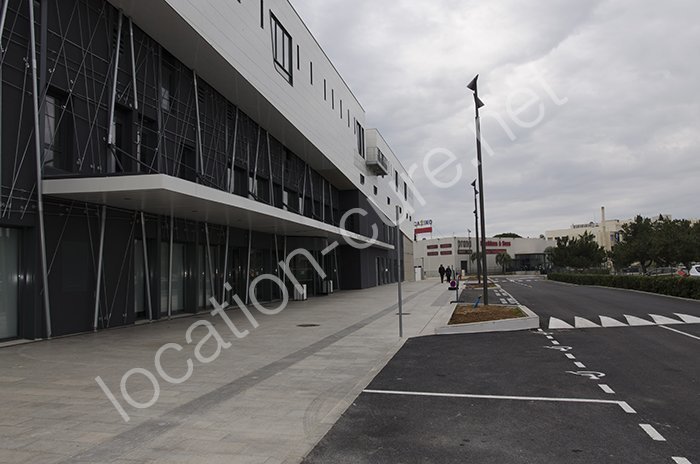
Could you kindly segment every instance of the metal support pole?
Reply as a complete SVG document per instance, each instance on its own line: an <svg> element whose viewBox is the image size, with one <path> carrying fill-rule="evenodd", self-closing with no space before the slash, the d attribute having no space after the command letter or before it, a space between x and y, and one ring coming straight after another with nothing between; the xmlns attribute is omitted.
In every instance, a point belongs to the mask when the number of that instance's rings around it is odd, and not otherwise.
<svg viewBox="0 0 700 464"><path fill-rule="evenodd" d="M123 18L123 14L120 9L118 19L118 25L117 38L115 52L112 88L109 111L108 134L108 145L110 146L110 150L113 156L115 156L113 146L115 142L114 137L115 137L114 128L114 120L116 101L116 91L118 74L120 50L121 44L121 34ZM116 164L116 159L114 161Z"/></svg>
<svg viewBox="0 0 700 464"><path fill-rule="evenodd" d="M195 97L195 103L197 128L196 132L197 138L197 145L199 168L197 174L202 176L203 179L204 175L204 168L202 148L201 122L200 118L199 95L198 90L198 86L197 73L193 69L193 74Z"/></svg>
<svg viewBox="0 0 700 464"><path fill-rule="evenodd" d="M487 266L486 239L485 220L484 199L483 168L481 144L481 136L479 110L480 105L482 104L478 98L478 91L476 77L474 83L474 94L476 113L475 123L476 127L477 158L478 164L478 175L480 214L481 238L482 261L483 283L483 299L484 305L488 305L488 275Z"/></svg>
<svg viewBox="0 0 700 464"><path fill-rule="evenodd" d="M213 266L211 254L211 249L210 244L208 223L205 222L205 236L207 251L207 257L209 272L210 280L209 278L212 296L215 296L215 291Z"/></svg>
<svg viewBox="0 0 700 464"><path fill-rule="evenodd" d="M221 302L225 301L226 291L226 286L228 274L227 275L228 265L229 248L230 234L230 228L227 224L226 229L226 236L225 247L224 260L222 288L221 296L220 300Z"/></svg>
<svg viewBox="0 0 700 464"><path fill-rule="evenodd" d="M39 222L41 263L42 267L43 292L44 308L46 324L46 337L51 339L52 331L49 292L48 270L46 246L43 200L43 166L41 141L40 132L38 95L35 26L34 11L34 0L28 0L30 19L31 65L32 71L32 92L34 127L34 133L37 191L37 210Z"/></svg>
<svg viewBox="0 0 700 464"><path fill-rule="evenodd" d="M477 198L478 192L476 188L476 181L472 184L474 188L474 209L475 223L476 239L475 237L476 245L476 257L477 273L478 283L481 284L481 260L480 251L479 232L478 209L477 202Z"/></svg>
<svg viewBox="0 0 700 464"><path fill-rule="evenodd" d="M134 47L133 24L131 17L129 20L129 24L130 46L131 59L132 77L133 95L133 99L134 109L138 110L137 82L136 75L136 69Z"/></svg>
<svg viewBox="0 0 700 464"><path fill-rule="evenodd" d="M102 205L100 237L98 260L97 278L96 287L94 311L93 331L97 332L100 300L101 294L101 285L103 264L104 252L104 240L106 224L106 205Z"/></svg>
<svg viewBox="0 0 700 464"><path fill-rule="evenodd" d="M400 224L399 207L397 204L396 209L396 240L397 262L398 302L399 324L399 334L400 338L403 338L403 318L402 295L402 279L401 272L402 268L401 263L401 244L402 240L401 235Z"/></svg>
<svg viewBox="0 0 700 464"><path fill-rule="evenodd" d="M144 268L146 279L145 285L146 287L147 300L148 316L149 320L153 320L152 303L151 298L150 277L150 273L148 261L147 242L146 230L145 225L145 217L143 212L140 213L142 232L142 246L144 258Z"/></svg>
<svg viewBox="0 0 700 464"><path fill-rule="evenodd" d="M174 237L174 217L171 213L170 222L170 229L169 252L169 260L168 283L168 294L167 315L169 319L172 317L172 288L173 282L172 278L173 268L173 259Z"/></svg>

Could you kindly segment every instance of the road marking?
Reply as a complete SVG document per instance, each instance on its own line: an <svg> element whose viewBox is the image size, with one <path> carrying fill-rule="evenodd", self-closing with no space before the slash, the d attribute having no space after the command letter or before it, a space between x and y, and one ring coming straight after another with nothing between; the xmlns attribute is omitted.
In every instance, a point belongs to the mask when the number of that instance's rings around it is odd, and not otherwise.
<svg viewBox="0 0 700 464"><path fill-rule="evenodd" d="M652 426L648 424L640 424L640 427L655 441L666 441L666 439Z"/></svg>
<svg viewBox="0 0 700 464"><path fill-rule="evenodd" d="M550 340L554 340L554 337L552 336L546 336L546 338Z"/></svg>
<svg viewBox="0 0 700 464"><path fill-rule="evenodd" d="M685 336L698 340L700 340L700 337L684 332L669 327L663 326L658 326L660 327L667 330L672 331Z"/></svg>
<svg viewBox="0 0 700 464"><path fill-rule="evenodd" d="M572 326L560 319L552 317L550 317L548 329L574 329L574 327Z"/></svg>
<svg viewBox="0 0 700 464"><path fill-rule="evenodd" d="M607 394L615 394L614 390L612 388L605 384L599 384L599 387Z"/></svg>
<svg viewBox="0 0 700 464"><path fill-rule="evenodd" d="M599 316L601 323L602 327L627 327L628 325L610 317L604 316Z"/></svg>
<svg viewBox="0 0 700 464"><path fill-rule="evenodd" d="M577 367L581 369L586 369L586 366L582 363L577 361L577 362L574 363L576 366Z"/></svg>
<svg viewBox="0 0 700 464"><path fill-rule="evenodd" d="M681 457L674 457L672 458L676 464L692 464L687 458Z"/></svg>
<svg viewBox="0 0 700 464"><path fill-rule="evenodd" d="M501 304L505 304L503 305L507 304L507 300L504 298L500 298L500 300Z"/></svg>
<svg viewBox="0 0 700 464"><path fill-rule="evenodd" d="M552 340L551 343L556 346L559 346L560 344L561 343L555 340Z"/></svg>
<svg viewBox="0 0 700 464"><path fill-rule="evenodd" d="M700 317L693 316L684 314L675 313L676 317L677 316L686 323L689 324L693 324L700 323Z"/></svg>
<svg viewBox="0 0 700 464"><path fill-rule="evenodd" d="M584 318L580 317L575 317L575 324L574 324L576 328L600 328L600 326Z"/></svg>
<svg viewBox="0 0 700 464"><path fill-rule="evenodd" d="M572 360L574 360L577 358L572 354L567 353L566 356L568 358Z"/></svg>
<svg viewBox="0 0 700 464"><path fill-rule="evenodd" d="M648 326L655 325L654 323L640 318L639 317L626 315L624 317L626 318L630 326Z"/></svg>
<svg viewBox="0 0 700 464"><path fill-rule="evenodd" d="M365 389L362 393L402 396L434 397L453 398L485 399L502 400L525 401L555 402L574 403L605 404L611 404L619 406L627 413L637 414L626 402L622 401L594 399L576 398L531 397L519 396L483 395L475 394L465 394L443 393L405 391L379 390L375 390Z"/></svg>
<svg viewBox="0 0 700 464"><path fill-rule="evenodd" d="M606 374L601 372L589 371L567 371L568 374L576 375L579 376L586 377L591 380L599 380L606 376Z"/></svg>
<svg viewBox="0 0 700 464"><path fill-rule="evenodd" d="M652 314L649 315L653 319L656 324L661 325L662 325L686 324L684 322L680 321L664 316Z"/></svg>

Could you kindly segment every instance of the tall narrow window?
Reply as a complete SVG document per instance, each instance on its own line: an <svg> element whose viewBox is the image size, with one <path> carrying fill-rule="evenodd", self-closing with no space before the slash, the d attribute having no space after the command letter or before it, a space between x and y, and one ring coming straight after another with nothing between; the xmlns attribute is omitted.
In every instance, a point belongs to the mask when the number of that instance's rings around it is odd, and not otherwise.
<svg viewBox="0 0 700 464"><path fill-rule="evenodd" d="M274 64L277 71L291 84L293 84L292 61L292 38L286 30L272 13L270 14L271 28L271 32L273 55Z"/></svg>
<svg viewBox="0 0 700 464"><path fill-rule="evenodd" d="M67 144L69 140L70 131L68 127L71 117L67 106L64 100L59 96L48 94L45 98L44 133L44 166L69 171L73 169Z"/></svg>
<svg viewBox="0 0 700 464"><path fill-rule="evenodd" d="M313 67L313 62L310 62L310 68L309 66L310 72L310 85L312 85L314 84Z"/></svg>
<svg viewBox="0 0 700 464"><path fill-rule="evenodd" d="M263 30L264 28L264 0L260 0L260 26Z"/></svg>
<svg viewBox="0 0 700 464"><path fill-rule="evenodd" d="M296 47L297 69L298 70L300 70L300 47L298 44Z"/></svg>
<svg viewBox="0 0 700 464"><path fill-rule="evenodd" d="M324 101L327 101L327 81L328 80L324 79Z"/></svg>
<svg viewBox="0 0 700 464"><path fill-rule="evenodd" d="M335 109L335 104L334 89L331 90L332 102L332 109Z"/></svg>
<svg viewBox="0 0 700 464"><path fill-rule="evenodd" d="M356 127L357 149L359 154L365 159L365 134L364 129L359 122L356 122Z"/></svg>

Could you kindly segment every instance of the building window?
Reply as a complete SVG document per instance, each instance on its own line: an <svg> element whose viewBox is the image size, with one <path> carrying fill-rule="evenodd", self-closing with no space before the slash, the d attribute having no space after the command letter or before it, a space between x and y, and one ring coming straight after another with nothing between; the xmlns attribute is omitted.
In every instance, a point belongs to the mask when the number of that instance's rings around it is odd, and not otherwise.
<svg viewBox="0 0 700 464"><path fill-rule="evenodd" d="M399 178L398 171L395 170L395 186L397 193L399 190Z"/></svg>
<svg viewBox="0 0 700 464"><path fill-rule="evenodd" d="M387 205L391 205L391 198L389 197L387 197Z"/></svg>
<svg viewBox="0 0 700 464"><path fill-rule="evenodd" d="M70 119L65 101L55 95L48 94L45 98L44 133L44 166L65 170L71 170L72 168L68 155L67 143L69 131L67 131L67 125Z"/></svg>
<svg viewBox="0 0 700 464"><path fill-rule="evenodd" d="M297 70L300 70L300 47L298 44L296 47L297 65Z"/></svg>
<svg viewBox="0 0 700 464"><path fill-rule="evenodd" d="M334 89L331 90L332 102L332 109L335 109L335 102Z"/></svg>
<svg viewBox="0 0 700 464"><path fill-rule="evenodd" d="M365 176L361 174L360 175L360 184L363 185L365 184Z"/></svg>
<svg viewBox="0 0 700 464"><path fill-rule="evenodd" d="M324 79L324 101L327 101L327 81L328 80Z"/></svg>
<svg viewBox="0 0 700 464"><path fill-rule="evenodd" d="M356 122L356 129L357 149L359 154L365 159L365 133L364 129L359 122Z"/></svg>
<svg viewBox="0 0 700 464"><path fill-rule="evenodd" d="M340 118L343 119L343 101L344 100L340 99Z"/></svg>
<svg viewBox="0 0 700 464"><path fill-rule="evenodd" d="M264 0L260 0L260 26L263 30L264 28Z"/></svg>
<svg viewBox="0 0 700 464"><path fill-rule="evenodd" d="M310 73L310 85L312 85L314 84L313 73L313 62L310 62L310 67L309 65Z"/></svg>
<svg viewBox="0 0 700 464"><path fill-rule="evenodd" d="M377 186L374 186L373 190L374 192L375 197L378 193L378 190Z"/></svg>
<svg viewBox="0 0 700 464"><path fill-rule="evenodd" d="M286 30L272 13L270 13L272 43L274 64L277 71L291 84L293 84L292 63L292 38Z"/></svg>
<svg viewBox="0 0 700 464"><path fill-rule="evenodd" d="M407 186L406 182L403 183L404 199L407 200L408 198L408 193Z"/></svg>

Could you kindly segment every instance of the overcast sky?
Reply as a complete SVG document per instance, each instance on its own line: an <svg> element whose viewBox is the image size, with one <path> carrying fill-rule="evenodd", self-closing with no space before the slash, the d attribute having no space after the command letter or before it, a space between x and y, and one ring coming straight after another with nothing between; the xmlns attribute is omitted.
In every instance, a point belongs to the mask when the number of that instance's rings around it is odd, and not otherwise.
<svg viewBox="0 0 700 464"><path fill-rule="evenodd" d="M466 85L478 72L480 98L487 104L482 110L482 133L485 144L484 164L487 235L510 231L534 238L545 231L599 219L601 205L606 205L608 219L665 213L678 218L700 217L700 4L697 0L650 1L646 0L537 0L526 2L519 0L431 0L292 0L293 4L366 109L369 126L379 128L405 166L420 165L413 177L426 201L413 218L432 218L438 235L466 234L467 228L474 230L473 201L470 183L476 176L473 98ZM463 179L450 189L437 188L424 176L423 159L433 148L445 148L458 156L463 166ZM454 166L437 177L446 182L458 172Z"/></svg>

